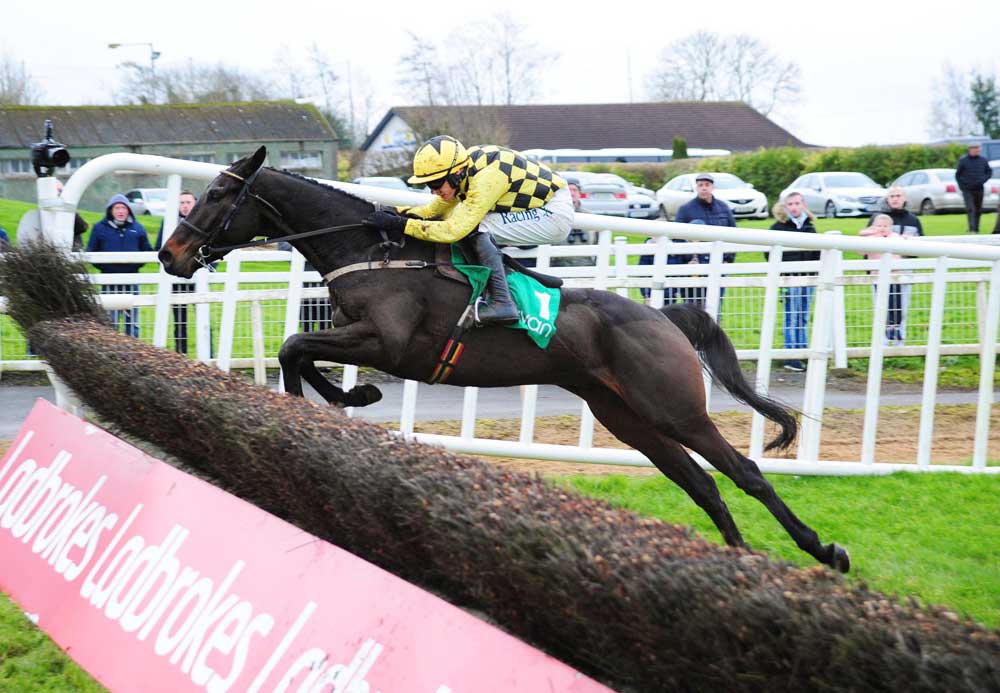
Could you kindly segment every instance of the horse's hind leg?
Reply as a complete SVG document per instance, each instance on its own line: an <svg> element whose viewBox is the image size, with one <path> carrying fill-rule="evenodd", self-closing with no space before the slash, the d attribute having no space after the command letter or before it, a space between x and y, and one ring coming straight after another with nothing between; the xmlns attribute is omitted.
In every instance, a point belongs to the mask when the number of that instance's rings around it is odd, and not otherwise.
<svg viewBox="0 0 1000 693"><path fill-rule="evenodd" d="M780 523L800 548L821 562L843 572L848 572L850 565L849 555L845 549L834 543L823 545L816 532L799 519L781 499L754 461L737 452L722 436L706 414L700 426L688 426L678 431L676 437L683 444L702 455L719 471L727 476L744 492L760 501Z"/></svg>
<svg viewBox="0 0 1000 693"><path fill-rule="evenodd" d="M588 404L595 417L618 439L646 455L663 474L683 489L694 502L706 512L721 533L724 540L729 546L746 546L713 478L699 466L677 442L664 435L642 420L613 392L602 387L577 392Z"/></svg>

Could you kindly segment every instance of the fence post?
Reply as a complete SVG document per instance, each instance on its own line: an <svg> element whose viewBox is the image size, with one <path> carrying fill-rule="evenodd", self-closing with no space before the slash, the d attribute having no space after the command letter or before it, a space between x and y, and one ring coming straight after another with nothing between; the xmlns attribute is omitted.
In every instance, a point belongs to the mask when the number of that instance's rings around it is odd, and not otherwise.
<svg viewBox="0 0 1000 693"><path fill-rule="evenodd" d="M224 371L229 371L232 357L237 307L237 297L242 251L236 250L228 255L223 305L220 330L218 368Z"/></svg>
<svg viewBox="0 0 1000 693"><path fill-rule="evenodd" d="M655 247L653 259L653 271L651 282L650 305L658 310L663 307L665 300L665 295L664 282L665 278L664 269L666 265L667 255L667 250L669 239L665 236L658 236L655 241Z"/></svg>
<svg viewBox="0 0 1000 693"><path fill-rule="evenodd" d="M886 329L891 277L892 253L883 253L879 263L877 281L875 287L875 297L866 392L861 461L864 464L872 464L874 460L884 353L886 336Z"/></svg>
<svg viewBox="0 0 1000 693"><path fill-rule="evenodd" d="M167 273L163 265L159 263L158 272L157 296L155 306L153 345L162 348L166 346L171 302L171 296L174 278ZM169 174L167 178L167 200L163 220L162 242L164 246L176 228L179 210L179 197L181 189L181 176L177 174Z"/></svg>
<svg viewBox="0 0 1000 693"><path fill-rule="evenodd" d="M816 297L816 304L810 341L809 356L803 402L798 458L803 462L814 463L818 461L828 364L830 353L831 335L834 306L834 275L841 250L822 250Z"/></svg>
<svg viewBox="0 0 1000 693"><path fill-rule="evenodd" d="M617 283L622 284L626 283L628 278L628 256L626 248L628 239L622 236L618 236L614 238L614 257L615 261L614 270L614 275ZM628 299L629 293L628 288L620 286L616 290L617 294Z"/></svg>
<svg viewBox="0 0 1000 693"><path fill-rule="evenodd" d="M834 319L833 334L834 364L835 368L844 369L848 366L847 352L846 305L845 287L838 282L834 288ZM843 276L842 262L843 264L842 252L838 257L834 276L839 277Z"/></svg>
<svg viewBox="0 0 1000 693"><path fill-rule="evenodd" d="M267 385L267 379L265 363L262 308L259 301L254 300L251 304L251 323L254 378L255 384L262 386Z"/></svg>
<svg viewBox="0 0 1000 693"><path fill-rule="evenodd" d="M598 244L596 258L594 285L595 289L603 290L607 289L610 270L611 247L612 235L610 230L604 230L599 233Z"/></svg>
<svg viewBox="0 0 1000 693"><path fill-rule="evenodd" d="M212 339L211 304L200 302L194 305L195 317L196 353L198 361L208 364L212 357ZM210 293L210 269L202 268L197 271L194 276L196 294L204 294Z"/></svg>
<svg viewBox="0 0 1000 693"><path fill-rule="evenodd" d="M299 319L303 288L303 281L305 258L297 249L293 248L290 253L290 270L288 284L288 294L286 300L283 334L283 342L299 331ZM283 373L279 370L278 391L284 393Z"/></svg>
<svg viewBox="0 0 1000 693"><path fill-rule="evenodd" d="M980 336L980 374L973 460L973 467L981 469L986 467L989 437L990 419L993 400L993 382L996 359L998 331L1000 327L1000 261L994 261L991 272L983 331Z"/></svg>
<svg viewBox="0 0 1000 693"><path fill-rule="evenodd" d="M756 378L756 390L766 396L769 389L769 381L772 368L772 359L771 355L775 329L781 264L783 255L783 247L779 245L772 248L769 255L759 347ZM752 417L749 455L753 460L763 456L764 431L764 417L755 410Z"/></svg>
<svg viewBox="0 0 1000 693"><path fill-rule="evenodd" d="M937 390L938 372L940 357L940 342L943 329L943 318L946 293L946 283L948 258L943 256L937 258L934 272L925 359L925 363L917 459L918 465L925 467L930 464L935 410L934 409Z"/></svg>

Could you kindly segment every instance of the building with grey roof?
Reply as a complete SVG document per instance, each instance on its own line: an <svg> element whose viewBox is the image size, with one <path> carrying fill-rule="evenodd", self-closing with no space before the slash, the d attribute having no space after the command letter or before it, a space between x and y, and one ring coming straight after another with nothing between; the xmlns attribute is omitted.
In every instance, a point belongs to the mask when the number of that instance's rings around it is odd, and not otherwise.
<svg viewBox="0 0 1000 693"><path fill-rule="evenodd" d="M268 164L316 177L335 178L337 170L337 139L329 124L315 106L288 101L204 104L75 106L0 106L0 197L33 201L35 197L35 174L30 163L30 145L43 139L45 119L53 120L55 139L66 145L73 157L68 166L55 172L62 180L88 161L100 155L124 151L223 164L228 164L264 145L268 147ZM83 207L101 209L110 194L134 187L162 187L166 182L158 177L123 173L101 180L90 189L82 202Z"/></svg>

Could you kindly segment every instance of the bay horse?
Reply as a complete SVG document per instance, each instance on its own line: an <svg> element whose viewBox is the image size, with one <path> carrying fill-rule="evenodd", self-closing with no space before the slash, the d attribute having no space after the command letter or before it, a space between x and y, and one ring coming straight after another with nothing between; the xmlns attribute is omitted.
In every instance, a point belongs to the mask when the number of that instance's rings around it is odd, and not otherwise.
<svg viewBox="0 0 1000 693"><path fill-rule="evenodd" d="M685 448L696 451L744 491L764 504L800 548L822 563L846 573L851 565L847 550L834 543L826 544L785 505L754 462L738 452L723 437L707 414L701 360L718 383L781 427L767 449L788 447L796 435L796 419L786 406L754 392L740 370L732 343L710 316L695 306L679 304L656 310L605 290L561 288L556 330L546 350L538 348L523 331L497 326L469 330L464 351L448 381L455 386L501 387L531 384L555 384L584 399L597 419L617 438L644 454L666 476L676 483L708 514L729 546L746 545L712 477L698 466ZM318 360L372 367L400 378L427 381L457 319L470 301L470 287L436 275L434 245L407 237L403 248L392 248L392 265L380 268L384 245L377 232L357 223L376 207L366 200L298 175L262 166L267 152L263 146L218 175L158 254L169 273L185 278L256 236L289 237L316 230L321 233L290 241L322 275L348 268L329 282L334 329L292 335L280 349L279 358L287 393L302 396L302 378L332 405L363 406L382 398L373 385L361 385L346 392L332 384L314 365Z"/></svg>

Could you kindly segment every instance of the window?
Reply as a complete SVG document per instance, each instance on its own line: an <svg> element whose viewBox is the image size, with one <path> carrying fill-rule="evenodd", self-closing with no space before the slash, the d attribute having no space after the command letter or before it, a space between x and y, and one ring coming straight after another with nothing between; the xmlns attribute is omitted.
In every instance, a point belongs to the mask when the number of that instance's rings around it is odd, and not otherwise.
<svg viewBox="0 0 1000 693"><path fill-rule="evenodd" d="M280 166L287 169L322 169L322 151L282 151L280 154Z"/></svg>
<svg viewBox="0 0 1000 693"><path fill-rule="evenodd" d="M910 185L914 174L908 173L898 179L894 182L894 185L903 186Z"/></svg>
<svg viewBox="0 0 1000 693"><path fill-rule="evenodd" d="M928 183L928 177L926 173L921 172L913 174L911 185L923 185Z"/></svg>
<svg viewBox="0 0 1000 693"><path fill-rule="evenodd" d="M29 174L33 172L30 159L5 159L0 161L0 173L7 174Z"/></svg>
<svg viewBox="0 0 1000 693"><path fill-rule="evenodd" d="M213 153L199 153L197 154L180 154L175 157L180 159L198 162L211 163L215 163L215 157Z"/></svg>

